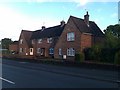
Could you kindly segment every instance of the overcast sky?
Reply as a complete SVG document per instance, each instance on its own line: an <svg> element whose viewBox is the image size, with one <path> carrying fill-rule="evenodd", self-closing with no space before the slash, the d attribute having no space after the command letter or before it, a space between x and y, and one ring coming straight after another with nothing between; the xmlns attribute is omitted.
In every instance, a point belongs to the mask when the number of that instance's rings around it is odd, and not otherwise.
<svg viewBox="0 0 120 90"><path fill-rule="evenodd" d="M67 21L70 15L75 16L80 18L84 18L84 13L85 15L87 10L88 11L90 16L90 20L96 22L97 24L100 28L102 30L106 29L106 27L110 25L114 25L118 23L118 1L120 0L112 0L114 1L106 0L100 0L98 3L98 0L65 0L24 0L2 0L4 1L0 1L0 39L6 38L10 38L13 40L18 40L19 38L20 33L22 29L29 30L33 31L34 30L40 29L42 25L45 25L47 27L58 25L59 25L61 20Z"/></svg>

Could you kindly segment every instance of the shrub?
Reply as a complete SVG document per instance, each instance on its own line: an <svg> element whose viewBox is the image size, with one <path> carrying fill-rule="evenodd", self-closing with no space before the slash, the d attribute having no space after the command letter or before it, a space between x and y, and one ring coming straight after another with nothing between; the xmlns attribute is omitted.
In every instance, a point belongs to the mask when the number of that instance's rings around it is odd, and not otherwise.
<svg viewBox="0 0 120 90"><path fill-rule="evenodd" d="M79 62L83 62L84 60L84 53L80 52L78 53L76 53L75 56L75 60Z"/></svg>
<svg viewBox="0 0 120 90"><path fill-rule="evenodd" d="M117 49L113 48L105 48L101 50L101 54L100 59L101 57L101 62L112 63L114 63L115 54L117 51Z"/></svg>
<svg viewBox="0 0 120 90"><path fill-rule="evenodd" d="M119 52L116 52L114 61L114 65L115 64L119 65L118 64L120 65L120 51L118 51Z"/></svg>

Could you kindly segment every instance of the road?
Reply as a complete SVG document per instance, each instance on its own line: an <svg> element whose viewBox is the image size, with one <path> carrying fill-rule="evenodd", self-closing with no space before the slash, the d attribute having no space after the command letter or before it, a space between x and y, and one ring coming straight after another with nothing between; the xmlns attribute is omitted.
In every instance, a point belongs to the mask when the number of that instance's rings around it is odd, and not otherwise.
<svg viewBox="0 0 120 90"><path fill-rule="evenodd" d="M96 69L90 69L73 67L57 66L56 65L44 64L39 63L39 64L34 63L17 61L9 60L4 59L3 61L2 59L2 75L0 78L0 79L2 82L2 88L118 88L119 81L118 78L118 72L116 71L98 70Z"/></svg>

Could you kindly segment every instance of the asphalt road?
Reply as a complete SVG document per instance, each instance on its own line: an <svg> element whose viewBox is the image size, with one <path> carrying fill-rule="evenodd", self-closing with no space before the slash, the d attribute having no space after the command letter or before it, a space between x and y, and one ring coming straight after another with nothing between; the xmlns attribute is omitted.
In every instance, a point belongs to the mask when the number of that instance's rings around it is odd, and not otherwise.
<svg viewBox="0 0 120 90"><path fill-rule="evenodd" d="M118 72L116 71L98 70L96 69L91 69L72 67L68 67L52 65L44 64L40 64L26 62L16 61L6 60L4 59L0 65L2 64L2 76L0 76L0 81L2 81L2 88L118 88L120 83L120 82L118 79Z"/></svg>

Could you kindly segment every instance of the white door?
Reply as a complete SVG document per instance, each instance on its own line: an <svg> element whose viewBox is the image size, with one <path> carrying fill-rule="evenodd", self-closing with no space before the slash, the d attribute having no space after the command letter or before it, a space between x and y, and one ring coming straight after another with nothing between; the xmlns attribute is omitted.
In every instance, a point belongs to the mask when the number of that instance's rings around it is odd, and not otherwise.
<svg viewBox="0 0 120 90"><path fill-rule="evenodd" d="M33 48L30 48L30 55L33 55Z"/></svg>

